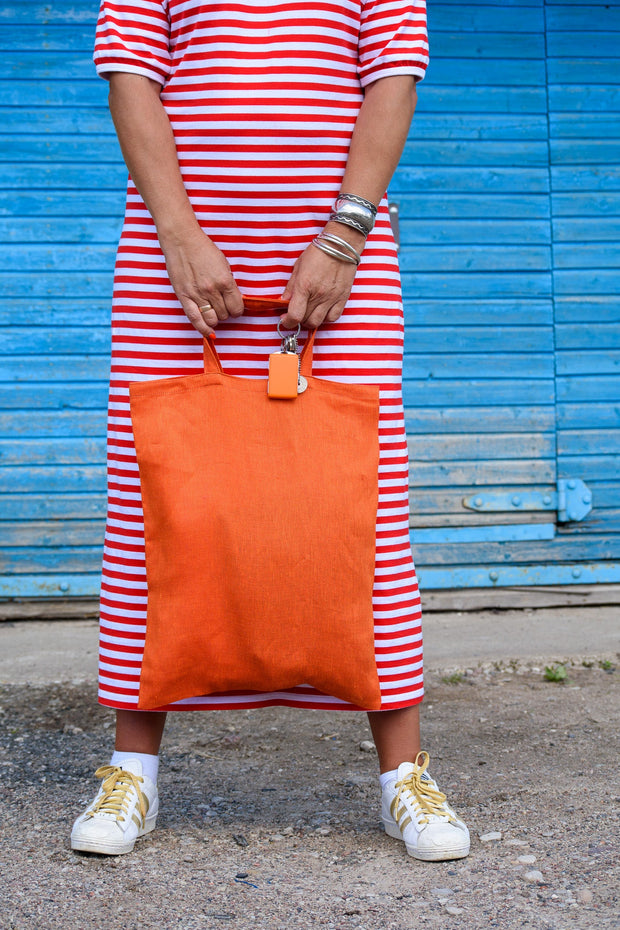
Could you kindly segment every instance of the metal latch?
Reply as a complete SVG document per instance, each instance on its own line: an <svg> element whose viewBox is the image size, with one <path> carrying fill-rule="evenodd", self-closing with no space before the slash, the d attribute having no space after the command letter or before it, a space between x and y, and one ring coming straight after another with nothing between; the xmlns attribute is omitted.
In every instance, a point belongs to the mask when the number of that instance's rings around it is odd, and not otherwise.
<svg viewBox="0 0 620 930"><path fill-rule="evenodd" d="M557 481L557 488L541 489L532 488L517 492L494 491L490 492L479 492L462 500L463 507L478 512L557 511L557 522L580 522L592 511L592 493L582 479L562 478Z"/></svg>

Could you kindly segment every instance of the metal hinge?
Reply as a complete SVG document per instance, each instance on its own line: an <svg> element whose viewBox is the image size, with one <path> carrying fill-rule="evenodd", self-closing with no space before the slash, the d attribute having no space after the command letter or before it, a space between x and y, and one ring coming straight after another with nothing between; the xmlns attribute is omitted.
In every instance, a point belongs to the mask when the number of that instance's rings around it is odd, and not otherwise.
<svg viewBox="0 0 620 930"><path fill-rule="evenodd" d="M558 480L556 489L527 489L516 493L499 491L479 492L462 500L463 506L468 509L479 512L556 511L558 522L577 522L583 520L592 509L592 493L581 479L563 478Z"/></svg>

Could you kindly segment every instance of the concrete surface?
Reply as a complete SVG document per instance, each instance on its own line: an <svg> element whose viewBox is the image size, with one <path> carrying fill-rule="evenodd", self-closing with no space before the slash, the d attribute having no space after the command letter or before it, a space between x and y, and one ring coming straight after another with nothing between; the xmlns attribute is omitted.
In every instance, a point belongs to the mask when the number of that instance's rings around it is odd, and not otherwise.
<svg viewBox="0 0 620 930"><path fill-rule="evenodd" d="M615 655L620 649L620 607L604 606L582 606L499 611L492 610L427 614L424 621L425 663L429 669L466 666L482 662L514 659L559 661L566 658ZM0 622L0 683L14 684L55 682L67 680L75 683L93 681L96 675L97 659L97 624L95 620L43 621L26 620Z"/></svg>

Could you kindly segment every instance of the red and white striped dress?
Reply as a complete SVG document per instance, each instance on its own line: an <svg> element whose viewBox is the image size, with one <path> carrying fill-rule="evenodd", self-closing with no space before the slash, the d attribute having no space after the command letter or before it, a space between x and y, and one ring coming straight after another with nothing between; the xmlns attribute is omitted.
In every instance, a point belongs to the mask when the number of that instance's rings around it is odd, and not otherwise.
<svg viewBox="0 0 620 930"><path fill-rule="evenodd" d="M427 61L424 0L102 0L95 54L97 72L129 71L162 83L162 99L173 128L185 185L201 226L226 255L240 289L245 295L275 297L282 294L296 259L326 223L341 183L352 133L366 85L384 76L406 74L423 77ZM101 592L100 702L116 708L136 709L145 628L147 591L140 486L129 412L129 382L194 374L202 371L202 339L187 321L170 285L152 219L130 179L114 282L112 363L109 418L109 505ZM420 602L408 531L408 460L401 391L404 328L398 266L385 198L359 267L351 296L341 320L320 328L316 336L314 374L335 381L381 385L379 496L374 603L377 663L384 710L416 704L422 697L422 647ZM243 377L266 377L268 355L279 348L275 317L245 316L218 326L217 345L225 370ZM276 693L236 693L194 697L169 706L174 710L240 708L274 705L360 710L300 683L298 688ZM203 553L187 552L199 571L209 556L207 544Z"/></svg>

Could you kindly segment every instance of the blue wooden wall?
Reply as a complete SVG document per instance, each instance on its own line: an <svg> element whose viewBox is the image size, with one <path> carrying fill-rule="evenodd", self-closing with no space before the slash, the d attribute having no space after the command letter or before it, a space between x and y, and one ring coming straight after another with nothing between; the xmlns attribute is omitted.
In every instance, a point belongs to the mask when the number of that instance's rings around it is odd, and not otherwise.
<svg viewBox="0 0 620 930"><path fill-rule="evenodd" d="M426 588L620 581L620 410L618 264L620 145L619 4L528 0L445 4L429 1L432 63L403 161L390 191L399 206L407 319L405 390L411 457L412 532L421 579ZM0 188L0 597L85 596L97 594L105 488L104 445L111 278L126 176L107 111L105 83L95 78L90 60L97 0L62 0L53 6L35 0L14 0L0 8ZM584 480L593 497L593 511L580 521L558 522L558 480Z"/></svg>

